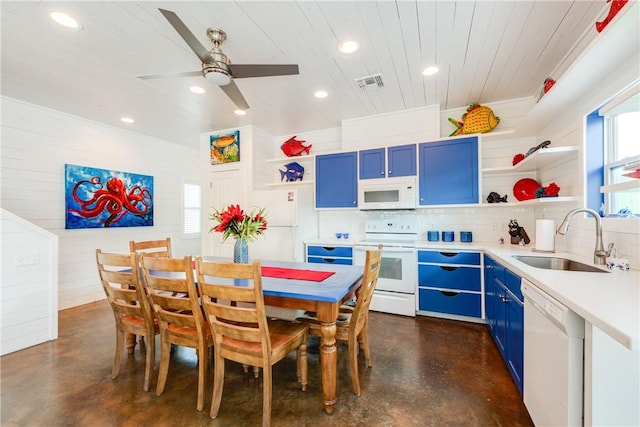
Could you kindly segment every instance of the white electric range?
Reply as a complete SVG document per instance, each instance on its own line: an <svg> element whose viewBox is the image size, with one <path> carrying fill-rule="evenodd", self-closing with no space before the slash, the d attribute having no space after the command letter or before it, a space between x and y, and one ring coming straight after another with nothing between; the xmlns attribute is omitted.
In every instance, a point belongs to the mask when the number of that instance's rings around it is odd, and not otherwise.
<svg viewBox="0 0 640 427"><path fill-rule="evenodd" d="M417 263L415 247L415 243L418 237L417 226L417 219L413 216L393 218L379 218L367 220L365 226L365 239L354 243L356 265L364 265L366 251L373 249L379 244L383 244L382 261L379 277L371 304L370 310L410 316L416 316Z"/></svg>

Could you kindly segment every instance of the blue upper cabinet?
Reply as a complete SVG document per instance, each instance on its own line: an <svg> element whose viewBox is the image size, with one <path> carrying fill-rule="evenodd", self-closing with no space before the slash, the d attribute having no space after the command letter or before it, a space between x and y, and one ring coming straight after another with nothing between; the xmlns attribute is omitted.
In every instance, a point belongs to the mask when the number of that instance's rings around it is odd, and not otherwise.
<svg viewBox="0 0 640 427"><path fill-rule="evenodd" d="M387 172L389 177L406 176L416 176L416 144L411 144L409 145L390 147L388 149L388 170Z"/></svg>
<svg viewBox="0 0 640 427"><path fill-rule="evenodd" d="M347 153L320 155L316 156L315 203L316 208L357 208L357 152L349 152Z"/></svg>
<svg viewBox="0 0 640 427"><path fill-rule="evenodd" d="M419 205L424 206L430 205L475 204L479 202L478 136L439 141L422 143L418 145L419 155Z"/></svg>
<svg viewBox="0 0 640 427"><path fill-rule="evenodd" d="M359 179L369 179L389 177L412 176L416 175L416 144L410 144L408 145L390 147L386 149L386 158L384 148L359 151L360 168Z"/></svg>
<svg viewBox="0 0 640 427"><path fill-rule="evenodd" d="M380 148L378 149L372 149L359 151L359 158L360 164L359 175L360 179L369 179L382 178L386 176L386 169L385 148Z"/></svg>

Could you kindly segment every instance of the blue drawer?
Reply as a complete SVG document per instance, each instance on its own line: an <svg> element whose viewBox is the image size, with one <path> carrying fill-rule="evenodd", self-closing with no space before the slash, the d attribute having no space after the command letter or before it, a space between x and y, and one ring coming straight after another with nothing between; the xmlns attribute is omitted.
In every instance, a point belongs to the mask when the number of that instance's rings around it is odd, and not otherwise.
<svg viewBox="0 0 640 427"><path fill-rule="evenodd" d="M480 268L466 267L442 266L430 265L418 265L419 283L420 286L425 286L458 290L481 291L481 272Z"/></svg>
<svg viewBox="0 0 640 427"><path fill-rule="evenodd" d="M509 270L505 268L506 282L506 287L522 302L524 301L523 296L521 290L521 277L515 274Z"/></svg>
<svg viewBox="0 0 640 427"><path fill-rule="evenodd" d="M419 289L419 310L436 312L464 316L481 318L481 295L459 292L433 290L431 289Z"/></svg>
<svg viewBox="0 0 640 427"><path fill-rule="evenodd" d="M307 246L307 255L312 256L316 256L327 257L325 256L334 257L347 257L351 258L353 255L353 247L337 246L333 247L329 246Z"/></svg>
<svg viewBox="0 0 640 427"><path fill-rule="evenodd" d="M476 265L480 265L480 253L470 252L440 251L424 251L420 250L418 253L418 262L426 262L443 264L455 264Z"/></svg>
<svg viewBox="0 0 640 427"><path fill-rule="evenodd" d="M307 258L307 262L312 263L335 264L348 265L352 265L352 259L350 258L336 258L318 257L314 257L310 256Z"/></svg>

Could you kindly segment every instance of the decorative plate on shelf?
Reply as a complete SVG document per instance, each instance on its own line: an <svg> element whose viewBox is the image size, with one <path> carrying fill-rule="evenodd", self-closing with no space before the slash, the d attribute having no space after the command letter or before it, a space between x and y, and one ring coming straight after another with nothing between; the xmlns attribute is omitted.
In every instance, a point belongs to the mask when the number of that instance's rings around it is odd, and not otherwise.
<svg viewBox="0 0 640 427"><path fill-rule="evenodd" d="M523 178L515 183L513 190L514 197L519 201L534 199L536 190L541 187L540 183L534 179L528 178Z"/></svg>

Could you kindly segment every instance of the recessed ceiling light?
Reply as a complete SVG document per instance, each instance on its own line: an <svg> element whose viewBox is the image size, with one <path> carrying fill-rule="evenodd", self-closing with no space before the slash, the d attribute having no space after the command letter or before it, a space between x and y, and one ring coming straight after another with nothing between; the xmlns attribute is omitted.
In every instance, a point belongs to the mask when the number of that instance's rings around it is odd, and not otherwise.
<svg viewBox="0 0 640 427"><path fill-rule="evenodd" d="M234 112L234 114L241 116L242 116L246 115L246 111L245 110L237 109Z"/></svg>
<svg viewBox="0 0 640 427"><path fill-rule="evenodd" d="M127 117L122 117L120 120L125 123L133 123L135 122L134 119Z"/></svg>
<svg viewBox="0 0 640 427"><path fill-rule="evenodd" d="M328 95L329 94L325 91L323 90L319 90L315 92L314 95L317 98L326 98Z"/></svg>
<svg viewBox="0 0 640 427"><path fill-rule="evenodd" d="M359 45L356 41L352 40L345 40L341 42L340 42L338 46L338 50L342 53L346 54L350 54L355 52L359 49Z"/></svg>
<svg viewBox="0 0 640 427"><path fill-rule="evenodd" d="M73 29L80 29L82 28L78 21L73 18L65 13L53 10L48 13L52 19L59 24L65 27Z"/></svg>
<svg viewBox="0 0 640 427"><path fill-rule="evenodd" d="M191 86L190 89L191 92L198 94L204 94L205 92L205 91L202 87L198 86Z"/></svg>
<svg viewBox="0 0 640 427"><path fill-rule="evenodd" d="M434 75L438 73L439 69L437 66L431 66L426 68L425 68L422 73L425 76L430 76Z"/></svg>

